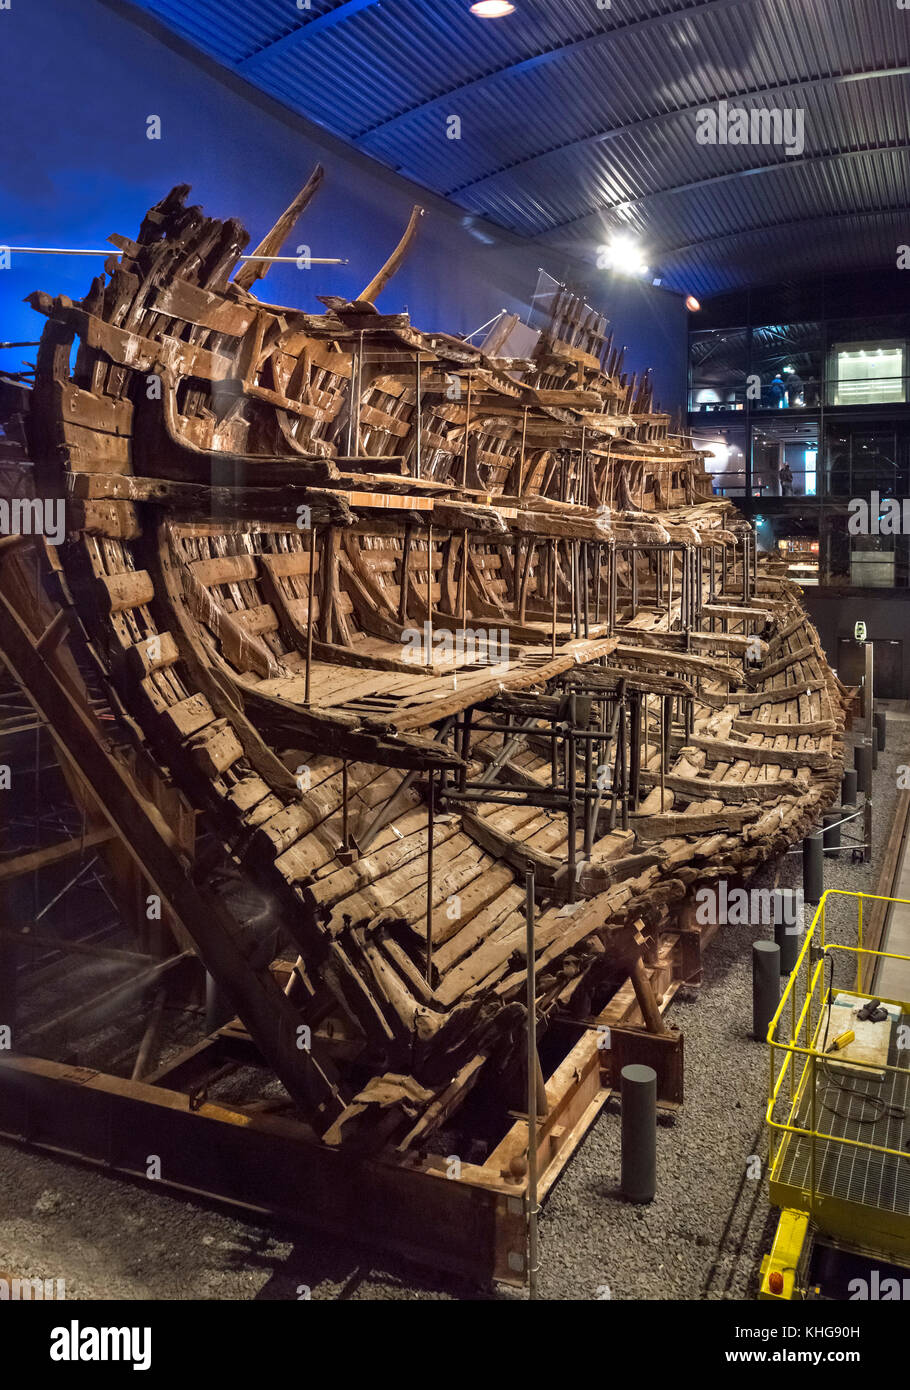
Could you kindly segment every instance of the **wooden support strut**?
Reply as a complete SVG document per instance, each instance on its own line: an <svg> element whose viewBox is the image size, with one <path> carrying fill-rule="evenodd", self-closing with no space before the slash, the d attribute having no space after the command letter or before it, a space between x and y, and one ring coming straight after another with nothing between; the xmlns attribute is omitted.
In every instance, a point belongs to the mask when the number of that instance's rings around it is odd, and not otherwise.
<svg viewBox="0 0 910 1390"><path fill-rule="evenodd" d="M4 594L0 593L0 651L8 668L53 730L61 753L98 796L103 811L142 872L196 943L209 971L236 1005L267 1060L293 1096L309 1111L315 1103L329 1117L344 1107L332 1076L330 1063L296 1047L297 1012L267 971L254 972L236 942L236 926L215 894L203 885L196 885L188 874L168 824L118 761L107 752L90 717L37 651L33 639Z"/></svg>

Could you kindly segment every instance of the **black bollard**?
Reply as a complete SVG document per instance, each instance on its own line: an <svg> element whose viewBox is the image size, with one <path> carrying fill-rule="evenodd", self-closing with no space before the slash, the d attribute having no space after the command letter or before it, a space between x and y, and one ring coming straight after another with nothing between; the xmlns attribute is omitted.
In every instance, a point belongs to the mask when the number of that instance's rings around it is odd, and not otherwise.
<svg viewBox="0 0 910 1390"><path fill-rule="evenodd" d="M836 857L836 852L840 849L841 841L841 830L842 810L837 810L823 813L823 847L832 857Z"/></svg>
<svg viewBox="0 0 910 1390"><path fill-rule="evenodd" d="M643 1203L653 1200L656 1190L656 1072L653 1068L639 1064L628 1064L621 1069L621 1188L623 1196L629 1201Z"/></svg>
<svg viewBox="0 0 910 1390"><path fill-rule="evenodd" d="M857 747L858 763L857 761L859 787L867 799L872 797L873 750L871 743L863 743Z"/></svg>
<svg viewBox="0 0 910 1390"><path fill-rule="evenodd" d="M802 944L802 936L804 928L801 895L791 888L774 888L772 892L772 920L774 928L774 940L779 949L780 959L779 968L781 976L789 976L795 966Z"/></svg>
<svg viewBox="0 0 910 1390"><path fill-rule="evenodd" d="M780 949L776 942L761 940L753 943L753 1036L756 1041L765 1042L769 1026L780 1001Z"/></svg>
<svg viewBox="0 0 910 1390"><path fill-rule="evenodd" d="M855 809L857 798L857 772L855 768L850 769L844 768L841 791L841 805L843 809L849 806Z"/></svg>
<svg viewBox="0 0 910 1390"><path fill-rule="evenodd" d="M886 748L886 735L887 719L885 711L875 711L873 716L875 725L877 749L884 752Z"/></svg>
<svg viewBox="0 0 910 1390"><path fill-rule="evenodd" d="M820 901L824 890L824 866L822 833L814 832L803 839L803 886L804 898L807 903L816 904Z"/></svg>

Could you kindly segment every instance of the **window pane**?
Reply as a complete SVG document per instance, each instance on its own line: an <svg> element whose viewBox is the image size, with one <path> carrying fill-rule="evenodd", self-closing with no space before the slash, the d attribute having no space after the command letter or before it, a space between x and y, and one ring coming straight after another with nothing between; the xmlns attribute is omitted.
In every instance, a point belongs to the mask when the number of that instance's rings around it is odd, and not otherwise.
<svg viewBox="0 0 910 1390"><path fill-rule="evenodd" d="M690 337L690 410L698 412L711 412L721 410L743 410L745 406L748 357L747 351L748 335L745 327L727 330L692 333Z"/></svg>
<svg viewBox="0 0 910 1390"><path fill-rule="evenodd" d="M751 374L755 381L752 399L754 409L817 409L820 401L823 353L822 326L818 321L764 326L753 329Z"/></svg>
<svg viewBox="0 0 910 1390"><path fill-rule="evenodd" d="M829 402L834 405L862 405L905 401L906 345L904 341L894 340L881 343L840 342L833 345L830 357L832 371L829 386Z"/></svg>
<svg viewBox="0 0 910 1390"><path fill-rule="evenodd" d="M712 486L714 494L720 496L745 496L746 478L745 428L734 428L712 429L708 426L697 425L693 432L693 442L696 449L706 451L705 467L707 472L712 475Z"/></svg>
<svg viewBox="0 0 910 1390"><path fill-rule="evenodd" d="M818 449L818 417L788 416L781 418L774 416L752 426L752 490L754 496L767 497L795 496L815 497L819 491L817 471Z"/></svg>

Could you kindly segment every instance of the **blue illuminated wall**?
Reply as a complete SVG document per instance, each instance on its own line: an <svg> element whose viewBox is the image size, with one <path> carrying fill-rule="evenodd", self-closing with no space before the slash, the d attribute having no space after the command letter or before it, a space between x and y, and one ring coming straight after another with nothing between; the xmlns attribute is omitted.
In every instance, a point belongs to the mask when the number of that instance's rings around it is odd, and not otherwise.
<svg viewBox="0 0 910 1390"><path fill-rule="evenodd" d="M257 242L321 160L327 179L292 240L309 244L313 256L347 256L350 265L303 270L277 265L256 288L263 299L319 311L316 294L356 295L395 246L415 200L428 208L417 245L378 303L387 313L407 307L418 327L468 334L506 307L525 316L540 268L583 289L592 304L607 315L624 345L632 371L653 365L658 396L673 411L685 401L687 315L679 297L641 283L620 280L466 217L456 208L422 191L297 118L160 32L139 27L121 13L128 8L84 0L16 0L0 16L4 138L0 143L0 245L44 245L103 248L110 232L134 234L146 209L177 183L191 183L191 199L219 218L239 217ZM21 300L34 288L81 299L103 260L14 256L11 269L0 271L0 340L37 339L44 321ZM0 351L0 368L15 369L34 349ZM161 117L162 140L146 139L148 116Z"/></svg>

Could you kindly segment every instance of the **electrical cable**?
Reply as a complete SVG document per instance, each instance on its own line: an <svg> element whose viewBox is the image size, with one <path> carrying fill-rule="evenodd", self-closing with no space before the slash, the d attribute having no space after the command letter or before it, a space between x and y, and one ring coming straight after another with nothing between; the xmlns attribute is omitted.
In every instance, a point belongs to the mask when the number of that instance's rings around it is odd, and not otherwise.
<svg viewBox="0 0 910 1390"><path fill-rule="evenodd" d="M858 1099L862 1105L870 1106L874 1113L857 1115L852 1113L850 1100L846 1112L829 1103L822 1097L821 1102L822 1108L849 1122L860 1124L875 1124L884 1118L903 1120L907 1119L907 1111L885 1102L882 1097L863 1093L854 1085L849 1084L832 1074L828 1060L823 1060L822 1064L828 1081L850 1097ZM830 976L828 986L828 999L826 1023L822 1051L827 1051L833 1001L834 965L833 957L826 950L824 957L826 973L830 964ZM870 1076L867 1081L876 1085L883 1085L887 1077L887 1073L880 1076Z"/></svg>

